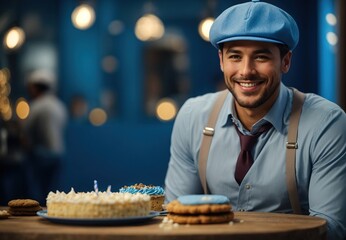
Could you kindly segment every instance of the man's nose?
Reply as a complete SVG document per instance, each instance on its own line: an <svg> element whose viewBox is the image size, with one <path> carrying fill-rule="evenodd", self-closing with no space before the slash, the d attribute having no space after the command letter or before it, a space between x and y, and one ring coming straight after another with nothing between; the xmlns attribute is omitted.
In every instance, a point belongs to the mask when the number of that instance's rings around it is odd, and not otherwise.
<svg viewBox="0 0 346 240"><path fill-rule="evenodd" d="M241 76L248 76L254 74L256 72L254 62L249 59L244 59L242 62L241 66L240 71Z"/></svg>

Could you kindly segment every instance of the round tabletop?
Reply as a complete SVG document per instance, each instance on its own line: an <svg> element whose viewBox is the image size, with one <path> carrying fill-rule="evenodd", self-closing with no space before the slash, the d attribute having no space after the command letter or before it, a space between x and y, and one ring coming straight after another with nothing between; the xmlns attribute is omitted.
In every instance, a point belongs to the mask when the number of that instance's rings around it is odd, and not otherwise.
<svg viewBox="0 0 346 240"><path fill-rule="evenodd" d="M163 216L154 217L140 223L118 224L103 226L91 226L60 224L53 222L48 219L38 216L25 217L19 216L11 216L7 219L0 220L0 239L48 239L52 240L63 239L79 239L83 240L92 239L130 239L134 240L139 239L183 239L230 239L235 240L240 239L245 240L249 239L264 240L278 239L282 240L289 239L293 239L297 240L302 239L306 240L313 239L313 240L326 239L326 221L320 218L300 215L271 213L247 212L235 212L235 220L229 223L219 224L191 225L182 225L163 223Z"/></svg>

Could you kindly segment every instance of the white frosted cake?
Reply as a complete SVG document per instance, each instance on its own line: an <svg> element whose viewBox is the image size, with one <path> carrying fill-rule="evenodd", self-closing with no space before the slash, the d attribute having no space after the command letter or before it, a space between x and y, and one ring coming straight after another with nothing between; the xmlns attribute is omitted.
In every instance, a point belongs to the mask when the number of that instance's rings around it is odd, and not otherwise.
<svg viewBox="0 0 346 240"><path fill-rule="evenodd" d="M56 193L50 192L47 197L47 215L54 217L79 218L113 218L137 216L145 216L149 215L151 206L150 200L150 196L138 193L138 194L111 192L80 192L76 193L73 189L68 193L56 191Z"/></svg>

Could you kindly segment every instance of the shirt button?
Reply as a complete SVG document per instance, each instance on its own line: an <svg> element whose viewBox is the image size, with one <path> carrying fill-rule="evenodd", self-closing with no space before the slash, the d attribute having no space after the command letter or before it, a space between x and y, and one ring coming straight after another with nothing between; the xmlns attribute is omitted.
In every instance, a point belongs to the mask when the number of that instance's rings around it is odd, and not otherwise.
<svg viewBox="0 0 346 240"><path fill-rule="evenodd" d="M247 190L251 189L251 185L250 184L246 184L245 187Z"/></svg>

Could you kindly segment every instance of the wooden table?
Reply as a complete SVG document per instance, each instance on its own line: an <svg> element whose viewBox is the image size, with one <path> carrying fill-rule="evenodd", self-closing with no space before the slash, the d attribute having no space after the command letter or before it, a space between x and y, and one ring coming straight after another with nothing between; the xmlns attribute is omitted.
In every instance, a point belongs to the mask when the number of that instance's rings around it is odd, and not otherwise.
<svg viewBox="0 0 346 240"><path fill-rule="evenodd" d="M243 240L251 239L262 240L283 240L287 239L302 240L307 240L311 239L315 240L326 239L326 221L320 218L314 217L297 215L268 213L248 212L236 212L234 223L199 225L179 225L177 226L169 225L162 226L163 216L156 217L140 224L111 226L82 226L66 225L53 223L39 216L23 217L18 217L12 216L7 219L0 220L0 240L33 239L42 239L57 240L74 239L87 240L91 239L114 240L123 239L130 240L187 239L191 240L196 239L213 239L218 240L222 239Z"/></svg>

